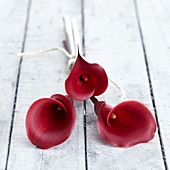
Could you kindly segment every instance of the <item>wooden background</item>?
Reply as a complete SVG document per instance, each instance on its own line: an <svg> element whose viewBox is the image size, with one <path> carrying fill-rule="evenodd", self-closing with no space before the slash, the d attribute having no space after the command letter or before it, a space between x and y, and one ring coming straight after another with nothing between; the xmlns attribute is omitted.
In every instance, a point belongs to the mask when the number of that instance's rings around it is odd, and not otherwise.
<svg viewBox="0 0 170 170"><path fill-rule="evenodd" d="M170 69L170 0L164 0L65 0L1 0L0 3L0 170L63 170L67 169L80 170L157 170L168 169L170 162ZM41 150L32 145L27 138L25 128L25 119L28 108L35 100L45 97L50 97L52 94L59 93L65 94L64 85L64 80L68 77L67 64L68 59L61 52L53 52L42 55L29 57L16 57L16 53L26 51L35 51L57 46L63 47L62 42L65 38L63 27L62 16L66 14L76 17L81 35L83 50L87 60L91 62L96 62L103 66L110 77L120 85L126 91L126 100L132 99L137 100L145 104L152 112L156 119L158 127L155 138L147 144L140 144L129 149L114 147L103 140L99 134L97 128L97 118L94 112L92 103L88 100L84 102L74 102L77 113L77 119L76 126L71 136L67 141L60 145L47 150ZM102 95L98 98L106 101L114 106L119 103L120 92L111 84L105 94Z"/></svg>

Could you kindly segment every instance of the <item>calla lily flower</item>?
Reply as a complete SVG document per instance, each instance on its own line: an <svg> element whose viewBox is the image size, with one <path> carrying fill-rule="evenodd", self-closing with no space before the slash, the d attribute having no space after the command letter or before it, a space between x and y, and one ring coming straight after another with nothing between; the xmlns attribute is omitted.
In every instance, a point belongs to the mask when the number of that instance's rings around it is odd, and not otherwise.
<svg viewBox="0 0 170 170"><path fill-rule="evenodd" d="M72 69L68 78L66 79L65 83L65 87L67 94L73 98L74 100L81 101L88 99L93 96L97 96L102 94L103 93L104 93L107 88L108 84L108 78L104 69L98 64L93 64L89 63L83 59L79 53L78 51L78 56L76 61Z"/></svg>
<svg viewBox="0 0 170 170"><path fill-rule="evenodd" d="M107 104L105 103L107 102L94 100L93 101L95 105L95 111L98 116L98 129L100 134L103 138L105 140L111 144L115 146L122 147L131 147L137 144L149 142L150 140L154 138L154 134L156 130L156 124L155 120L150 111L146 106L141 103L137 101L126 101L119 104L113 108L113 107Z"/></svg>
<svg viewBox="0 0 170 170"><path fill-rule="evenodd" d="M71 134L75 126L76 120L76 112L74 107L72 103L72 99L70 97L61 95L60 94L56 94L52 96L50 97L52 98L43 98L36 101L32 104L28 111L26 118L26 129L27 135L32 144L33 144L42 149L47 149L49 148L60 144L67 140Z"/></svg>

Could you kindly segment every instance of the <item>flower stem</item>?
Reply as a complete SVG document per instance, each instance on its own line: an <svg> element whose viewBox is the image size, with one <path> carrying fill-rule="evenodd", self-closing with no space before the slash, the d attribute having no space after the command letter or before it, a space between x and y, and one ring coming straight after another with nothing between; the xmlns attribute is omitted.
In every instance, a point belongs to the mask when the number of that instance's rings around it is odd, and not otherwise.
<svg viewBox="0 0 170 170"><path fill-rule="evenodd" d="M91 97L90 99L93 103L95 105L98 101L99 100L95 97ZM95 109L96 116L97 115L98 117L98 114Z"/></svg>
<svg viewBox="0 0 170 170"><path fill-rule="evenodd" d="M98 103L98 99L94 97L91 97L90 99L93 103L94 105L97 101Z"/></svg>

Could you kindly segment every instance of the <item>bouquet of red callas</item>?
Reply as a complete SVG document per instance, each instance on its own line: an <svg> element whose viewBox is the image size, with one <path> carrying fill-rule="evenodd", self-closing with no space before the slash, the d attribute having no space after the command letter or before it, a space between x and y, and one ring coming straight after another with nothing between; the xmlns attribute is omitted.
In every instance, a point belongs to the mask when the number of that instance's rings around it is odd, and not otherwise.
<svg viewBox="0 0 170 170"><path fill-rule="evenodd" d="M95 106L95 111L98 116L98 129L100 134L106 141L115 146L122 147L130 147L140 143L145 143L153 139L156 128L156 124L154 118L149 110L146 106L139 102L135 101L126 101L121 103L114 107L111 106L102 101L98 101L94 96L98 96L105 92L107 88L108 84L108 78L105 71L101 66L97 64L93 64L89 63L82 58L79 53L77 59L68 77L65 82L65 87L66 91L69 96L65 96L58 94L53 96L49 98L40 99L33 103L28 111L26 119L26 127L27 133L29 140L39 148L46 149L51 147L62 143L68 139L72 132L75 126L76 118L76 114L75 109L72 103L72 99L80 101L86 100L90 98L93 102Z"/></svg>

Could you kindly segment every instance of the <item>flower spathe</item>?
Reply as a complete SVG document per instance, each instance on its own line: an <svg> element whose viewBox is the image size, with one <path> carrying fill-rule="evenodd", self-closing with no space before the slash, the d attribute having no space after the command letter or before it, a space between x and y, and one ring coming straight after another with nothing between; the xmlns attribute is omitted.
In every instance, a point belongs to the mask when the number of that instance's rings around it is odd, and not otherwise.
<svg viewBox="0 0 170 170"><path fill-rule="evenodd" d="M150 111L146 106L141 103L140 102L131 100L132 101L126 101L119 104L113 108L113 107L107 104L103 101L95 102L95 109L96 113L98 116L98 129L100 134L103 138L105 140L111 144L115 146L122 147L131 147L137 144L149 142L150 140L154 138L154 134L156 130L156 124L155 120Z"/></svg>
<svg viewBox="0 0 170 170"><path fill-rule="evenodd" d="M75 126L76 120L76 112L71 100L68 96L64 96L60 94L56 94L52 96L50 97L52 98L43 98L36 101L32 104L28 111L26 118L26 129L27 135L32 144L33 144L42 149L47 149L49 148L60 144L67 140L71 134Z"/></svg>
<svg viewBox="0 0 170 170"><path fill-rule="evenodd" d="M93 96L97 96L102 94L103 93L104 93L107 88L108 84L108 78L104 69L98 64L93 64L89 63L83 59L79 53L78 51L78 56L76 61L71 71L69 76L66 80L65 83L65 88L68 95L71 96L74 100L81 101L86 100Z"/></svg>

